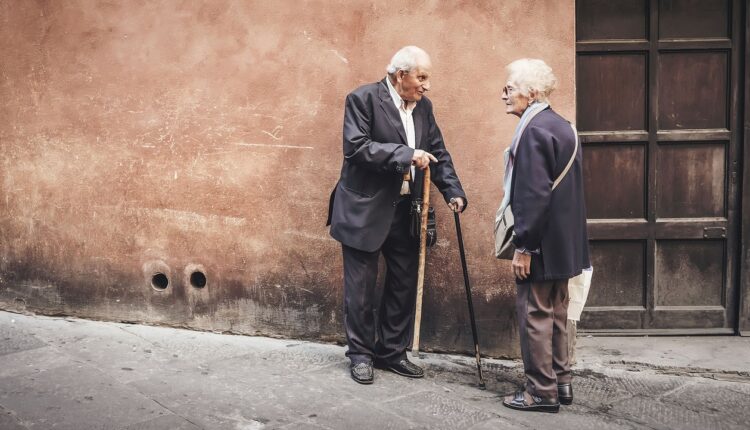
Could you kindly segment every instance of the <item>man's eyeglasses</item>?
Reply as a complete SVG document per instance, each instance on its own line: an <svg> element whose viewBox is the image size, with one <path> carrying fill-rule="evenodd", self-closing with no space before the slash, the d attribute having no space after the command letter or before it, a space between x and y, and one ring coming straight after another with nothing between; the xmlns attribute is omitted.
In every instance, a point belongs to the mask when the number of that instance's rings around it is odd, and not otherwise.
<svg viewBox="0 0 750 430"><path fill-rule="evenodd" d="M517 91L516 89L510 86L505 86L503 89L503 94L507 96L511 96L513 93Z"/></svg>

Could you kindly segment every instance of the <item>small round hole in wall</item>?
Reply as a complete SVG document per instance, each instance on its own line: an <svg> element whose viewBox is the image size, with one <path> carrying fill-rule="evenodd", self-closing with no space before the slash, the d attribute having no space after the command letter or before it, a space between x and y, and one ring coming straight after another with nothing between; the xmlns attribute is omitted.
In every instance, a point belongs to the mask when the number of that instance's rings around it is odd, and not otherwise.
<svg viewBox="0 0 750 430"><path fill-rule="evenodd" d="M152 276L151 283L152 287L157 290L163 290L167 288L169 284L169 280L167 276L163 273L157 273Z"/></svg>
<svg viewBox="0 0 750 430"><path fill-rule="evenodd" d="M200 271L195 271L191 273L190 278L190 285L196 288L202 288L206 286L207 280L207 279L204 273Z"/></svg>

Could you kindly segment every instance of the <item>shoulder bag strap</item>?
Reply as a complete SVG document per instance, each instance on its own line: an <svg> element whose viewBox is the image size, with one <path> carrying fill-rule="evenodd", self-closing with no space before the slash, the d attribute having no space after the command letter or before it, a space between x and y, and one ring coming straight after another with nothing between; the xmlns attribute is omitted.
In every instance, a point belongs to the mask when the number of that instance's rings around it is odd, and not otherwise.
<svg viewBox="0 0 750 430"><path fill-rule="evenodd" d="M574 161L577 154L578 144L578 136L576 128L571 124L570 125L574 133L575 141L575 146L573 154L571 158L563 171L553 184L552 189L553 190L556 188L565 176L571 167Z"/></svg>

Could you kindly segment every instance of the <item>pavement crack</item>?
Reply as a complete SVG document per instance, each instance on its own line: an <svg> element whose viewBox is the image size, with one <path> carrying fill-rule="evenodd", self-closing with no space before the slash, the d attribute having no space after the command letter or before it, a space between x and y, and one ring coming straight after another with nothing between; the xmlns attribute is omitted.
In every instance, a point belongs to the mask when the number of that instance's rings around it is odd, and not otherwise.
<svg viewBox="0 0 750 430"><path fill-rule="evenodd" d="M159 401L142 393L140 393L154 402L171 413L183 419L193 425L202 430L204 430L204 428L200 425L194 422L188 418L178 413Z"/></svg>
<svg viewBox="0 0 750 430"><path fill-rule="evenodd" d="M124 327L118 326L119 329L146 342L152 346L158 346L156 343L136 333L131 332L129 331Z"/></svg>
<svg viewBox="0 0 750 430"><path fill-rule="evenodd" d="M659 401L670 395L677 393L697 384L697 382L691 381L693 382L688 382L677 386L664 392L660 393L656 396L654 398Z"/></svg>
<svg viewBox="0 0 750 430"><path fill-rule="evenodd" d="M750 381L750 372L746 371L726 370L705 368L691 367L667 366L628 360L612 360L607 363L613 366L625 366L625 370L638 371L646 369L662 374L677 376L682 376L699 377L716 380L741 381Z"/></svg>
<svg viewBox="0 0 750 430"><path fill-rule="evenodd" d="M598 406L600 407L592 407L578 403L576 404L583 409L587 410L590 415L602 415L614 419L623 421L636 428L642 428L644 427L651 430L661 430L658 428L651 426L647 423L629 415L620 414L612 411L612 408L615 403L619 403L629 399L635 398L637 396L631 396L626 398L620 399L615 402Z"/></svg>

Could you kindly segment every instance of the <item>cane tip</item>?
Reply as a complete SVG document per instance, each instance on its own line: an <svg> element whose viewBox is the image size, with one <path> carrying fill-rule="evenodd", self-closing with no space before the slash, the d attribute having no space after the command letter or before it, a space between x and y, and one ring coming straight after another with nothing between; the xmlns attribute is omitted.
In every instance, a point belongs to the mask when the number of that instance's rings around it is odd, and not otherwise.
<svg viewBox="0 0 750 430"><path fill-rule="evenodd" d="M478 386L480 390L486 390L486 386L484 382L480 382Z"/></svg>

